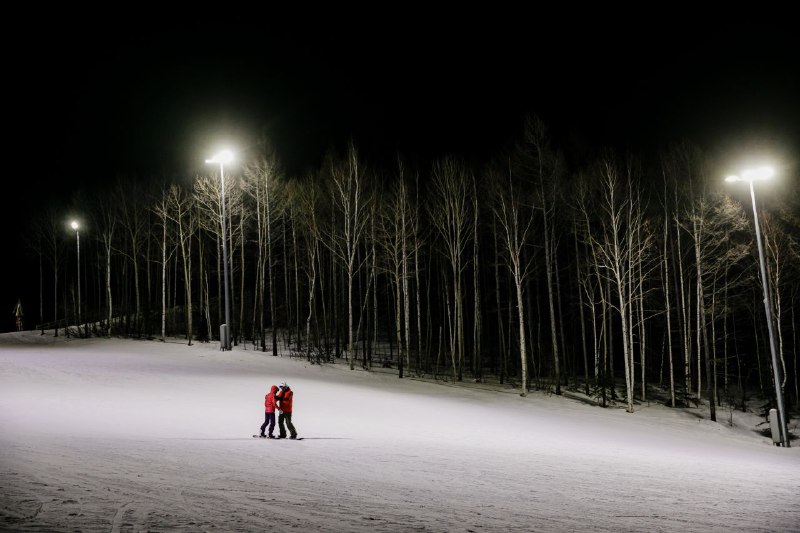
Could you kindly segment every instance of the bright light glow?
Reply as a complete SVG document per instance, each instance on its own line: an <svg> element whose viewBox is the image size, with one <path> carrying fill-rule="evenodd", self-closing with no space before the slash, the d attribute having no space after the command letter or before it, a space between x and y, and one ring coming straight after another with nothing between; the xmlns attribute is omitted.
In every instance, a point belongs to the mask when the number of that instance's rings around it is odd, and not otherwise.
<svg viewBox="0 0 800 533"><path fill-rule="evenodd" d="M742 171L741 176L735 175L730 175L725 178L725 181L730 182L763 180L771 178L775 173L774 168L769 166L765 166L753 169L749 169Z"/></svg>
<svg viewBox="0 0 800 533"><path fill-rule="evenodd" d="M206 160L206 163L215 163L226 164L233 161L234 157L233 152L229 150L223 150L213 156L213 158Z"/></svg>
<svg viewBox="0 0 800 533"><path fill-rule="evenodd" d="M751 181L771 178L774 174L774 169L769 166L765 166L756 169L752 169L746 170L742 172L742 178L748 181Z"/></svg>
<svg viewBox="0 0 800 533"><path fill-rule="evenodd" d="M79 223L76 221L72 221L70 225L71 225L72 229L77 230L78 230L79 226Z"/></svg>

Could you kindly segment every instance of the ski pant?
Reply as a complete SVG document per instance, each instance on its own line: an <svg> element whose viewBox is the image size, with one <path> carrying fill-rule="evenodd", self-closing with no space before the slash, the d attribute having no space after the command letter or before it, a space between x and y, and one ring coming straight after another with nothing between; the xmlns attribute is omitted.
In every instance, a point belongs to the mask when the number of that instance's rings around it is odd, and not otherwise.
<svg viewBox="0 0 800 533"><path fill-rule="evenodd" d="M269 425L269 435L272 436L275 425L275 412L265 412L265 420L260 429L262 436L265 432L265 428Z"/></svg>
<svg viewBox="0 0 800 533"><path fill-rule="evenodd" d="M288 427L291 436L296 436L297 432L291 421L292 417L292 412L283 412L278 416L279 434L280 437L286 437L286 430L284 426L284 421Z"/></svg>

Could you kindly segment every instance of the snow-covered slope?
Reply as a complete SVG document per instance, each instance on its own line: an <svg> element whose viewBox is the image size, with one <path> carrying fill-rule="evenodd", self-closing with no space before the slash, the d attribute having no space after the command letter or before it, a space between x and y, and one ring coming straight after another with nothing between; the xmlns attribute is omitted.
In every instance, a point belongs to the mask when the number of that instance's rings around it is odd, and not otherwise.
<svg viewBox="0 0 800 533"><path fill-rule="evenodd" d="M142 531L146 530L225 531L795 531L800 530L800 448L778 449L747 424L710 423L699 414L652 405L632 414L537 393L522 399L511 389L442 386L386 374L351 371L343 365L320 366L251 351L218 352L216 346L109 339L65 339L30 332L0 335L0 529L15 531ZM286 380L295 392L294 423L303 441L252 439L263 419L263 398L270 385Z"/></svg>

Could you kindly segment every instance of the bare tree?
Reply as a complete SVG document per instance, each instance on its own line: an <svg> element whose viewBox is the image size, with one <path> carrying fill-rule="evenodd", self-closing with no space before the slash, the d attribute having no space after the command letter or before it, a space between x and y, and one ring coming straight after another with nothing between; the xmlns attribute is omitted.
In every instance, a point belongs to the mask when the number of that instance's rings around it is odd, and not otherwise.
<svg viewBox="0 0 800 533"><path fill-rule="evenodd" d="M104 254L105 274L106 314L106 335L110 336L112 332L113 310L113 303L111 285L111 272L112 254L114 250L115 239L115 233L117 225L117 214L112 206L101 198L99 198L96 204L96 208L94 212L94 225L96 229L96 234L102 246Z"/></svg>
<svg viewBox="0 0 800 533"><path fill-rule="evenodd" d="M490 180L494 185L492 193L494 214L499 226L499 240L505 252L504 258L514 282L519 330L519 342L521 377L521 396L528 395L528 363L525 320L525 300L523 296L525 281L529 274L531 263L524 253L525 247L529 245L529 235L532 228L533 214L533 205L528 193L513 176L509 169L507 177L504 178L499 170L490 170Z"/></svg>
<svg viewBox="0 0 800 533"><path fill-rule="evenodd" d="M662 244L663 245L662 266L662 283L664 295L664 303L665 307L664 314L666 322L665 334L666 338L669 373L670 404L674 409L676 406L672 339L671 310L672 306L670 296L670 276L668 247L669 241L669 230L671 226L671 218L668 206L668 198L666 173L661 173L664 177L664 194L662 200L664 208L664 224Z"/></svg>
<svg viewBox="0 0 800 533"><path fill-rule="evenodd" d="M576 286L578 294L578 303L581 338L581 342L584 366L584 391L587 396L590 394L590 378L589 371L588 352L586 340L586 322L584 314L586 306L584 299L584 295L588 275L584 275L582 269L582 255L579 245L579 233L577 220L573 220L574 228L574 235L575 257L574 255L575 266Z"/></svg>
<svg viewBox="0 0 800 533"><path fill-rule="evenodd" d="M421 214L422 209L421 200L419 196L419 175L415 173L415 200L412 211L412 243L414 270L416 313L417 335L417 372L421 372L421 358L423 351L422 306L422 278L420 274L420 250L426 240L426 236L421 231Z"/></svg>
<svg viewBox="0 0 800 533"><path fill-rule="evenodd" d="M791 262L791 238L781 225L780 220L769 213L764 213L761 218L761 228L766 252L770 297L774 310L774 317L775 331L777 335L777 352L783 378L778 386L785 390L788 376L785 354L786 350L784 335L784 294L788 294L790 289L794 284L792 279Z"/></svg>
<svg viewBox="0 0 800 533"><path fill-rule="evenodd" d="M393 318L395 338L398 346L398 375L402 378L406 361L402 326L403 320L403 295L402 290L403 246L402 239L404 219L406 212L407 195L405 191L405 184L401 181L393 181L389 199L385 206L380 206L380 229L378 241L381 245L385 262L385 269L389 276L389 284L393 293L394 307Z"/></svg>
<svg viewBox="0 0 800 533"><path fill-rule="evenodd" d="M182 258L186 316L186 333L188 344L192 345L193 332L192 317L193 310L192 305L192 266L191 243L196 223L193 211L195 210L193 196L188 195L179 185L171 185L167 194L167 208L166 216L170 219L177 229L176 235Z"/></svg>
<svg viewBox="0 0 800 533"><path fill-rule="evenodd" d="M451 358L452 380L461 380L464 351L464 329L462 276L465 265L463 255L469 239L470 212L471 204L470 197L471 191L469 171L464 163L453 158L442 158L433 165L432 198L430 213L431 220L438 233L443 245L443 252L449 264L453 289L452 312L450 324L453 341L451 345Z"/></svg>
<svg viewBox="0 0 800 533"><path fill-rule="evenodd" d="M217 301L222 302L221 294L224 288L222 284L222 252L221 248L222 238L222 216L221 193L218 180L208 176L198 176L193 183L193 198L196 205L197 221L198 227L213 236L216 247L217 269ZM222 305L218 305L218 325L223 323L221 316L223 310ZM228 190L231 186L231 180L226 180L226 195L230 194Z"/></svg>
<svg viewBox="0 0 800 533"><path fill-rule="evenodd" d="M144 240L146 236L148 220L145 202L145 194L137 180L126 180L118 179L115 191L115 202L119 208L121 225L127 235L129 247L121 249L122 253L131 261L134 273L135 315L134 323L138 336L142 331L142 318L140 280L140 262Z"/></svg>
<svg viewBox="0 0 800 533"><path fill-rule="evenodd" d="M773 254L774 269L781 268L780 279L782 283L774 282L773 300L781 299L780 317L778 319L782 362L785 357L784 348L785 341L782 329L784 324L783 315L789 315L791 328L792 341L793 377L794 385L793 389L795 405L800 401L800 381L798 377L798 342L796 312L796 308L799 302L800 288L800 253L800 188L795 186L786 191L782 190L780 196L780 200L774 204L770 211L774 216L775 222L771 225L780 227L780 236L773 239L779 244L783 267L778 267L778 256ZM786 388L787 379L789 374L784 360L784 378L782 382ZM783 304L784 300L790 308L784 313Z"/></svg>
<svg viewBox="0 0 800 533"><path fill-rule="evenodd" d="M699 365L701 354L705 362L706 386L709 396L710 419L716 421L716 389L714 382L716 358L712 350L712 343L709 337L709 329L713 326L714 298L713 290L724 266L731 263L739 253L728 245L729 241L727 236L732 228L730 215L726 216L725 209L732 212L732 206L726 206L721 197L706 190L706 182L700 173L700 179L693 191L692 201L686 210L684 229L689 234L693 244L695 267L696 307L697 335L696 340ZM698 365L697 376L698 380L697 399L701 397L701 373Z"/></svg>
<svg viewBox="0 0 800 533"><path fill-rule="evenodd" d="M555 307L556 294L554 282L557 244L556 233L556 215L557 211L556 186L561 170L560 157L550 148L545 124L536 117L529 117L526 122L522 145L519 149L519 158L522 170L537 185L538 205L541 209L543 224L542 230L545 264L552 345L555 394L561 394L561 363L559 349L559 336L557 332L558 325Z"/></svg>
<svg viewBox="0 0 800 533"><path fill-rule="evenodd" d="M642 227L645 223L641 210L632 207L631 203L640 198L638 191L639 186L634 166L627 164L624 182L620 175L617 164L613 158L607 156L599 163L594 181L599 186L596 201L599 216L590 222L588 214L594 211L587 205L580 206L586 218L587 236L595 253L596 268L603 273L615 292L616 302L614 306L620 318L621 333L626 389L627 412L633 412L633 390L634 386L633 363L632 311L639 291L638 284L643 282L643 278L638 274L640 262L646 260L650 247L651 232Z"/></svg>
<svg viewBox="0 0 800 533"><path fill-rule="evenodd" d="M473 335L473 360L472 369L473 377L479 382L482 378L481 335L482 324L481 319L480 263L480 255L479 222L480 212L478 186L476 176L473 174L472 186L473 190L473 219L472 223L473 235L473 258L472 262L473 266L473 294L474 298Z"/></svg>
<svg viewBox="0 0 800 533"><path fill-rule="evenodd" d="M409 280L410 278L409 267L413 251L411 247L414 243L412 236L414 229L413 211L411 207L411 200L406 181L403 164L400 162L400 174L399 179L402 184L403 190L398 193L404 196L402 214L400 218L401 226L402 287L404 324L406 344L406 365L410 372L411 364L410 356L411 350L411 325L410 302Z"/></svg>
<svg viewBox="0 0 800 533"><path fill-rule="evenodd" d="M238 231L236 235L236 242L238 246L240 259L239 266L240 276L239 283L240 285L238 335L239 342L244 342L245 338L245 299L247 263L245 248L247 231L252 213L245 205L240 181L239 193L238 212L239 217L238 226Z"/></svg>
<svg viewBox="0 0 800 533"><path fill-rule="evenodd" d="M193 184L192 201L196 203L197 224L214 236L217 244L217 281L218 292L217 299L221 302L224 291L223 268L223 256L222 243L225 238L228 252L229 274L228 282L231 312L236 308L235 301L236 273L240 272L239 286L240 290L239 321L243 323L244 310L245 264L243 257L243 249L246 229L250 213L244 206L244 193L240 178L226 175L224 196L226 204L225 216L226 214L225 228L227 233L223 235L222 211L222 193L218 180L212 177L204 176L198 177ZM228 326L233 345L238 345L242 338L242 326L234 319L235 313L232 313ZM223 305L218 305L218 323L222 323ZM240 249L240 259L237 270L234 251Z"/></svg>
<svg viewBox="0 0 800 533"><path fill-rule="evenodd" d="M365 188L365 175L355 145L351 142L348 148L345 161L330 160L330 173L332 178L334 211L339 213L338 221L342 223L333 228L333 234L326 241L329 247L342 263L346 273L347 287L348 331L348 351L347 356L351 370L355 368L353 326L353 290L355 277L360 267L358 251L368 219L367 212L368 197Z"/></svg>
<svg viewBox="0 0 800 533"><path fill-rule="evenodd" d="M308 312L305 323L306 355L307 361L312 361L312 355L311 326L315 308L315 299L319 250L321 236L317 215L321 194L318 183L311 178L302 183L292 182L291 191L292 200L297 206L297 216L300 233L304 241L306 254L305 269L308 286L307 306Z"/></svg>
<svg viewBox="0 0 800 533"><path fill-rule="evenodd" d="M263 295L268 287L269 305L272 336L272 355L277 355L276 305L274 294L274 280L273 269L275 262L273 255L273 243L274 239L273 230L276 219L281 216L285 201L285 195L279 180L279 166L277 158L270 149L267 155L258 161L247 166L244 172L245 180L243 185L245 190L256 201L256 225L258 249L257 270L257 300L261 302L260 307L260 322L259 335L262 340L262 350L264 345L263 339L264 333L264 312Z"/></svg>
<svg viewBox="0 0 800 533"><path fill-rule="evenodd" d="M36 254L38 261L38 274L39 310L39 317L38 321L42 336L45 332L44 313L44 277L43 266L44 244L44 227L40 218L35 218L30 226L26 241L26 245L30 250Z"/></svg>
<svg viewBox="0 0 800 533"><path fill-rule="evenodd" d="M683 355L683 395L685 403L689 401L692 393L692 338L690 322L691 318L691 299L690 281L688 277L689 270L686 265L688 261L683 243L684 223L682 219L682 213L677 212L677 206L690 202L682 196L683 189L693 180L692 176L695 171L696 161L695 154L687 145L683 144L672 148L662 159L661 164L665 180L672 188L671 194L673 209L671 216L675 229L671 243L671 251L676 298L677 310L676 316L680 333L680 344Z"/></svg>
<svg viewBox="0 0 800 533"><path fill-rule="evenodd" d="M386 261L386 269L389 274L394 293L395 309L394 313L395 335L398 345L399 376L403 378L403 368L410 368L410 348L411 342L410 321L409 265L411 258L412 235L414 231L414 225L408 184L403 161L398 158L398 174L390 185L387 202L380 210L380 242Z"/></svg>
<svg viewBox="0 0 800 533"><path fill-rule="evenodd" d="M161 237L160 241L161 249L161 340L163 343L166 339L167 294L167 264L173 252L167 253L168 241L172 240L172 231L170 231L171 219L169 212L170 210L170 189L165 185L163 185L160 194L151 209L156 216L161 228Z"/></svg>
<svg viewBox="0 0 800 533"><path fill-rule="evenodd" d="M60 262L66 243L64 238L65 232L65 221L62 215L51 207L47 207L40 216L34 220L31 245L41 252L42 256L46 259L52 268L53 278L53 318L54 336L58 337L59 333L58 304Z"/></svg>

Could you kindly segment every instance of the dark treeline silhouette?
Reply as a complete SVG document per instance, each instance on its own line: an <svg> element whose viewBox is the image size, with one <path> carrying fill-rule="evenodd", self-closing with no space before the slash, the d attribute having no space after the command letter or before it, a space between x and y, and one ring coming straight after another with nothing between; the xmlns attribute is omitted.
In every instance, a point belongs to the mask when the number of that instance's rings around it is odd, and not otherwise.
<svg viewBox="0 0 800 533"><path fill-rule="evenodd" d="M188 343L215 341L223 321L222 241L229 243L231 330L234 344L273 354L289 353L319 364L343 357L352 368L395 368L399 376L424 375L449 380L496 380L521 390L579 391L603 406L620 402L632 413L640 402L662 401L672 406L707 404L714 420L718 406L742 408L752 397L773 403L774 386L752 215L746 186L725 183L716 164L691 145L674 146L648 165L629 155L609 152L582 168L569 168L550 142L543 122L531 116L517 145L480 167L456 157L442 157L426 168L414 168L400 155L392 164L370 165L352 142L342 151L331 150L316 170L301 176L284 176L278 155L264 142L260 155L226 170L227 234L222 234L220 178L212 171L189 182L149 184L119 177L111 186L82 192L67 211L49 207L40 213L28 236L40 262L40 329L55 329L55 334L185 338ZM785 179L781 195L763 195L760 210L784 394L792 406L798 399L797 338L800 214L796 180ZM70 216L80 219L81 263L77 273L75 234L69 227Z"/></svg>

